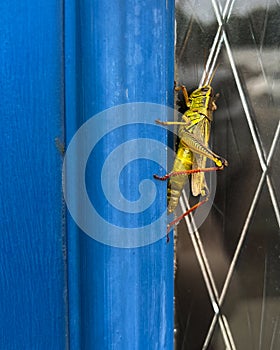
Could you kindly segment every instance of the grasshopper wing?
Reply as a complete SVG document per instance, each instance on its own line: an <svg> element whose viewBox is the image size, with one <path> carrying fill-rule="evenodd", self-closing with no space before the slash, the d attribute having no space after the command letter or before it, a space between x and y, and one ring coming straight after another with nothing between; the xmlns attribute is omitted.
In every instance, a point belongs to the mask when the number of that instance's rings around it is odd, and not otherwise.
<svg viewBox="0 0 280 350"><path fill-rule="evenodd" d="M210 133L210 123L206 116L203 120L196 124L193 130L193 136L208 148L208 144ZM204 171L199 173L192 174L192 178L191 182L192 190L193 195L196 196L200 195L205 196L208 192L208 188L206 183ZM194 152L193 153L193 162L192 169L201 169L206 167L206 163L207 157L204 155Z"/></svg>

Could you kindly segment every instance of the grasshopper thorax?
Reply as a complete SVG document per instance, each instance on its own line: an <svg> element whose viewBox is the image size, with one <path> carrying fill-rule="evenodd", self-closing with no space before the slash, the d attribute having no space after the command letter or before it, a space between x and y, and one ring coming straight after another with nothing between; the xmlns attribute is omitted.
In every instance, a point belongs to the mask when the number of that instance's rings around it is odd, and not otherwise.
<svg viewBox="0 0 280 350"><path fill-rule="evenodd" d="M189 98L189 109L193 111L193 112L197 112L204 115L211 121L212 121L212 117L213 111L217 109L215 102L216 96L214 96L214 92L212 87L209 85L205 85L200 88L199 88L192 92Z"/></svg>

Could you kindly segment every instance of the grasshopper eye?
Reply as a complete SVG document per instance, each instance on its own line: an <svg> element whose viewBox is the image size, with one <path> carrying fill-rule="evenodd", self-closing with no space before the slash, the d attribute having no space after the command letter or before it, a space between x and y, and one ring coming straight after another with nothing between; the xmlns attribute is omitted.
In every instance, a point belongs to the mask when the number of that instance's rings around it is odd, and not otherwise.
<svg viewBox="0 0 280 350"><path fill-rule="evenodd" d="M210 90L206 87L200 89L202 90L200 91L204 92L208 92Z"/></svg>

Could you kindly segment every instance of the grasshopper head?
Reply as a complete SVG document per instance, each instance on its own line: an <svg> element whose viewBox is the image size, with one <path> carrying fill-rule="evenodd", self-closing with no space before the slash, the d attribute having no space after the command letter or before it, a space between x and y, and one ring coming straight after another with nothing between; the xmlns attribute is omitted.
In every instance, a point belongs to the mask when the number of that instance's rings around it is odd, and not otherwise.
<svg viewBox="0 0 280 350"><path fill-rule="evenodd" d="M205 85L193 91L191 95L190 94L190 98L198 98L207 97L205 96L213 97L214 92L212 87L209 85Z"/></svg>
<svg viewBox="0 0 280 350"><path fill-rule="evenodd" d="M214 96L214 91L211 85L207 84L209 85L204 85L194 91L193 92L190 96L190 100L191 104L190 108L204 115L211 121L212 119L212 112L217 109L217 107L215 103L217 96L218 95Z"/></svg>

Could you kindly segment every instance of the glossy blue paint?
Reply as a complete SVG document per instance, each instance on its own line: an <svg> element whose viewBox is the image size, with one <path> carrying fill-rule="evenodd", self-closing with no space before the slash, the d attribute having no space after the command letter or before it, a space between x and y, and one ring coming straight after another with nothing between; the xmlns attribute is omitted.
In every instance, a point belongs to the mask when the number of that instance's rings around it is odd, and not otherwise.
<svg viewBox="0 0 280 350"><path fill-rule="evenodd" d="M66 1L65 13L66 103L66 137L68 143L77 130L86 120L109 107L131 102L151 102L173 106L173 47L174 3L153 0L135 1L84 0L82 1ZM139 248L122 249L107 246L95 241L78 229L72 219L68 215L69 279L70 344L72 349L173 349L173 245L164 238L151 245ZM139 162L135 167L135 173L143 173L153 175L148 163ZM89 171L89 178L94 182L97 175L93 166ZM166 194L164 190L158 197L159 203L166 203ZM137 189L131 188L133 198ZM166 135L162 141L166 143Z"/></svg>
<svg viewBox="0 0 280 350"><path fill-rule="evenodd" d="M0 54L1 98L0 102L1 130L0 148L1 158L0 209L0 349L65 349L67 344L66 329L65 273L64 242L62 220L61 166L62 157L55 145L55 137L63 138L62 126L63 122L63 2L55 0L41 1L29 0L29 1L1 1L0 32Z"/></svg>

